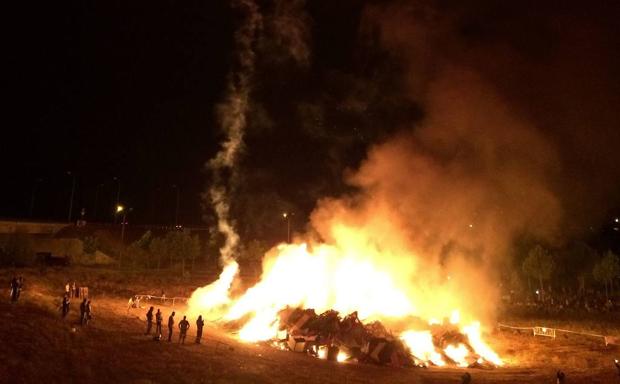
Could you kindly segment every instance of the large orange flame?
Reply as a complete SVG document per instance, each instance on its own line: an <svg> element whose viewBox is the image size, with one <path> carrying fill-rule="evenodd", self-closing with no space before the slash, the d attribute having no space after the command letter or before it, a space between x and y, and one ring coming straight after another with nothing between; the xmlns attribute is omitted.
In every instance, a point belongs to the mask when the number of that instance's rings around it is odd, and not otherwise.
<svg viewBox="0 0 620 384"><path fill-rule="evenodd" d="M442 366L449 362L461 366L467 366L474 361L503 365L502 359L482 340L480 323L471 320L461 306L460 297L453 284L454 278L431 284L432 278L424 276L425 271L417 266L415 256L403 258L394 257L394 247L380 247L371 241L369 235L355 228L340 224L332 227L335 244L320 243L312 245L304 242L278 245L267 254L263 262L263 272L260 281L236 298L230 298L230 287L239 267L234 261L226 265L219 279L210 285L196 290L189 301L189 311L198 314L213 314L227 322L241 321L240 339L251 342L275 339L278 333L278 313L286 307L313 308L319 313L331 309L346 314L356 311L363 321L378 320L400 324L400 337L418 362ZM442 347L437 344L431 332L431 324L446 324L462 332L469 346L456 342ZM414 317L425 320L429 327L414 329L401 325ZM464 317L468 322L462 323Z"/></svg>

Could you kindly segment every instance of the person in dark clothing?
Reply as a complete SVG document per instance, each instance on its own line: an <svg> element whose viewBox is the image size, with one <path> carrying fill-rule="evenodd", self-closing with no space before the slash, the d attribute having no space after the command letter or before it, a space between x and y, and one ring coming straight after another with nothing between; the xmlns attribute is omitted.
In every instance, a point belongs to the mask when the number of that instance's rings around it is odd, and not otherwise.
<svg viewBox="0 0 620 384"><path fill-rule="evenodd" d="M153 315L153 306L151 306L146 315L147 323L147 327L145 335L149 335L152 327Z"/></svg>
<svg viewBox="0 0 620 384"><path fill-rule="evenodd" d="M85 310L84 318L85 318L84 324L87 325L90 320L92 319L92 314L91 316L92 310L91 302L89 299L86 303Z"/></svg>
<svg viewBox="0 0 620 384"><path fill-rule="evenodd" d="M175 312L173 311L171 315L169 316L168 321L168 342L171 342L173 331L173 327L175 322L174 319Z"/></svg>
<svg viewBox="0 0 620 384"><path fill-rule="evenodd" d="M62 305L62 317L65 318L69 311L70 301L69 297L65 294L63 298Z"/></svg>
<svg viewBox="0 0 620 384"><path fill-rule="evenodd" d="M18 300L19 296L18 291L19 293L19 282L18 277L14 276L10 283L11 289L11 302L15 302Z"/></svg>
<svg viewBox="0 0 620 384"><path fill-rule="evenodd" d="M187 332L190 327L190 325L189 320L188 322L185 315L182 320L179 323L180 334L179 337L179 343L180 343L184 344Z"/></svg>
<svg viewBox="0 0 620 384"><path fill-rule="evenodd" d="M80 324L83 325L87 322L86 321L85 317L87 300L88 299L84 298L80 305Z"/></svg>
<svg viewBox="0 0 620 384"><path fill-rule="evenodd" d="M196 339L195 343L198 344L202 343L201 342L202 333L204 324L204 319L203 321L201 314L196 321L197 328Z"/></svg>
<svg viewBox="0 0 620 384"><path fill-rule="evenodd" d="M157 336L160 340L161 338L163 317L159 309L158 309L155 316L156 320L156 338Z"/></svg>
<svg viewBox="0 0 620 384"><path fill-rule="evenodd" d="M18 281L18 285L16 295L16 302L19 298L24 285L24 278L21 276L19 276Z"/></svg>

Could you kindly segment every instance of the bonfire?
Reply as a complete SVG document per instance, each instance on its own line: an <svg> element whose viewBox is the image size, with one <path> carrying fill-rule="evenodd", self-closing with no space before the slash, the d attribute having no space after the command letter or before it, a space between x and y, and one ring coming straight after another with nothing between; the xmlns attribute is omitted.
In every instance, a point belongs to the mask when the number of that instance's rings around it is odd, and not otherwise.
<svg viewBox="0 0 620 384"><path fill-rule="evenodd" d="M503 365L502 359L483 341L481 324L477 321L462 322L460 308L452 308L442 316L436 316L449 305L457 303L459 298L445 302L450 293L447 286L438 285L430 288L441 302L420 304L418 299L429 293L429 287L420 287L403 278L402 268L389 257L382 254L386 250L374 249L350 232L347 241L335 245L317 244L310 247L307 243L281 244L268 253L263 262L263 273L260 281L244 292L233 294L231 288L240 268L234 260L228 263L217 281L194 292L188 302L190 312L206 315L236 332L243 342L266 342L278 348L307 353L318 358L342 362L349 361L369 362L402 366L419 366L494 367ZM345 244L357 244L354 248Z"/></svg>

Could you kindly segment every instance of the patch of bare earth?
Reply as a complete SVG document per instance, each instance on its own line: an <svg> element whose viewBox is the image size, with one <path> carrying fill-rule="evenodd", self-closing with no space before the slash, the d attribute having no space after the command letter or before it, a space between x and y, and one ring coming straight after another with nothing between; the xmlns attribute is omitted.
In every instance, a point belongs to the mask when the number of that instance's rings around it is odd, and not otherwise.
<svg viewBox="0 0 620 384"><path fill-rule="evenodd" d="M508 367L490 370L429 368L400 368L351 363L331 363L301 354L279 350L263 345L244 344L207 323L202 345L194 344L195 319L191 319L192 326L185 345L178 345L176 329L172 344L144 335L146 309L127 310L127 297L120 297L108 292L104 295L94 289L101 276L79 272L82 283L89 285L93 303L93 321L84 328L78 324L79 301L74 299L68 318L62 320L57 307L63 280L72 278L71 271L64 270L61 277L49 272L43 275L33 271L26 273L26 288L18 304L9 303L7 294L0 304L0 383L301 383L397 383L459 383L465 370L472 374L472 383L554 383L556 369L564 370L570 383L612 383L618 380L613 361L614 356L620 355L618 349L604 346L601 341L581 337L535 338L530 334L501 331L488 336L489 341L508 362ZM108 280L99 283L111 290L132 291L124 280L122 289ZM162 289L160 281L150 287L141 280L140 289ZM160 305L166 319L173 308ZM183 314L183 309L177 307L177 322ZM1 275L3 280L9 281L8 272Z"/></svg>

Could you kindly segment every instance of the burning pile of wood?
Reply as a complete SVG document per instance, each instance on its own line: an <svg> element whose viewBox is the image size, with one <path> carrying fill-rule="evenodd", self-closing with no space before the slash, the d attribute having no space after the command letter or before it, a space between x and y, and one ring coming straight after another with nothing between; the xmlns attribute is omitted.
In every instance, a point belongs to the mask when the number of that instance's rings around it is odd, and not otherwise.
<svg viewBox="0 0 620 384"><path fill-rule="evenodd" d="M334 361L354 361L396 366L413 366L424 367L435 364L427 358L416 355L401 338L395 336L378 321L366 324L359 320L357 311L342 318L337 311L330 310L318 315L313 309L287 308L279 312L279 327L278 338L272 342L277 347L297 352L307 353L316 357ZM469 344L466 336L455 327L450 325L432 325L431 330L433 343L440 352L453 345L461 345L466 348L467 362L455 360L443 352L441 362L464 367L493 367L493 365L480 358Z"/></svg>

